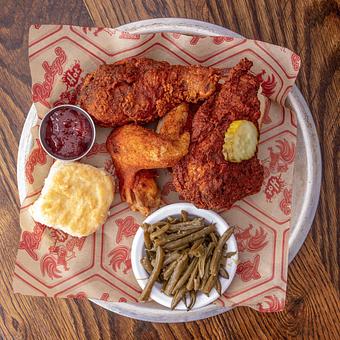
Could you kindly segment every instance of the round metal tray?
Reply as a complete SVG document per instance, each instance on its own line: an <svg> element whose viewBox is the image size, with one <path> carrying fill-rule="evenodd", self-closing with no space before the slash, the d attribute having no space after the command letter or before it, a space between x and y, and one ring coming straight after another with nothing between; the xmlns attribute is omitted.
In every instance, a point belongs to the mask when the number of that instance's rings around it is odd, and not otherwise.
<svg viewBox="0 0 340 340"><path fill-rule="evenodd" d="M309 231L314 218L320 194L321 174L321 156L319 142L312 116L307 104L298 88L294 86L286 101L286 105L296 112L298 124L297 139L297 152L295 166L293 189L293 205L289 244L289 262L291 262L301 247ZM92 299L90 300L106 309L128 317L146 321L159 322L184 322L198 320L222 313L229 310L229 308L223 308L212 305L188 312L178 311L171 311L153 302L143 304L121 303L106 302ZM226 35L234 37L242 36L223 27L195 20L175 18L165 18L140 21L121 26L117 29L134 33L151 33L168 31L192 35ZM24 170L25 160L32 147L32 141L30 135L30 130L37 120L36 109L32 106L26 119L19 144L17 171L18 186L20 201L26 196L24 178Z"/></svg>

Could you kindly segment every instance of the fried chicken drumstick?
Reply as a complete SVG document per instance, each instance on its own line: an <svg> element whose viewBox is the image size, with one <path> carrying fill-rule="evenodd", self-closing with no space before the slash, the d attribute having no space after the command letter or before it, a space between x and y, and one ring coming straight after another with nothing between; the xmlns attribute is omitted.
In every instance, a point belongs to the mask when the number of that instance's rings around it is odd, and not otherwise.
<svg viewBox="0 0 340 340"><path fill-rule="evenodd" d="M183 132L183 130L188 112L188 104L182 104L170 112L163 119L163 124L158 133L140 126L131 124L123 126L114 130L108 138L106 145L114 163L119 183L121 199L129 203L132 210L140 212L145 215L149 214L151 209L156 208L160 205L160 192L156 183L155 178L156 173L150 169L173 167L188 151L190 140L190 136L188 132Z"/></svg>
<svg viewBox="0 0 340 340"><path fill-rule="evenodd" d="M249 71L253 63L244 58L240 63L230 70L226 80L219 91L202 104L193 118L191 142L188 154L173 168L173 181L175 188L184 199L192 202L198 207L217 210L230 208L234 202L246 196L256 193L260 190L263 180L263 168L256 156L238 163L227 162L222 153L225 132L234 120L247 120L253 122L258 130L258 120L260 116L260 105L257 95L260 83Z"/></svg>
<svg viewBox="0 0 340 340"><path fill-rule="evenodd" d="M216 69L195 65L191 66L171 65L164 61L157 61L145 58L131 58L107 65L102 65L95 71L86 76L81 87L78 99L78 105L87 111L94 119L98 125L109 127L117 127L129 123L147 123L161 117L182 102L196 102L207 98L215 91L220 71Z"/></svg>

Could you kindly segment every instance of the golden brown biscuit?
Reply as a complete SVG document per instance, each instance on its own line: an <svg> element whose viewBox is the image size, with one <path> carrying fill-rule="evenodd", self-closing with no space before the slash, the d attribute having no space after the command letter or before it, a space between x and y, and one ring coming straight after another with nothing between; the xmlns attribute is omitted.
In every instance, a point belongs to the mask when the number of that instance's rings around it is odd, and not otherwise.
<svg viewBox="0 0 340 340"><path fill-rule="evenodd" d="M81 237L89 235L96 231L98 227L104 223L107 218L109 209L114 197L114 183L112 177L103 170L94 167L90 165L84 164L77 162L70 162L56 161L51 168L40 196L32 206L30 211L34 220L53 228L61 230L73 236Z"/></svg>

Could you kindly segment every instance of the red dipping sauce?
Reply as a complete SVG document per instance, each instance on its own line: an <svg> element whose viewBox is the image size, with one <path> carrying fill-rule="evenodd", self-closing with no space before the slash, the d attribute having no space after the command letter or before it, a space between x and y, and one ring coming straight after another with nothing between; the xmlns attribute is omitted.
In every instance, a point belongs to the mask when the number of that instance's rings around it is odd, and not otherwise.
<svg viewBox="0 0 340 340"><path fill-rule="evenodd" d="M78 107L69 105L65 105L55 108L48 113L43 120L41 127L40 136L43 147L52 157L64 160L75 160L85 155L93 145L94 137L94 124L89 116Z"/></svg>

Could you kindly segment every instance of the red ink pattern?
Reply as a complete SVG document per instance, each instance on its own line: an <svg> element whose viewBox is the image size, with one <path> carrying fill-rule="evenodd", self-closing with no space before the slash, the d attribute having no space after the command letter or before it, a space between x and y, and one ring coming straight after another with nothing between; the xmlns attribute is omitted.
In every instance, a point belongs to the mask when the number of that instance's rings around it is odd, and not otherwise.
<svg viewBox="0 0 340 340"><path fill-rule="evenodd" d="M246 261L238 264L236 272L240 277L242 281L247 282L253 279L254 280L260 279L261 277L260 273L258 272L258 268L260 260L260 256L256 255L253 261L249 260Z"/></svg>
<svg viewBox="0 0 340 340"><path fill-rule="evenodd" d="M23 231L21 236L21 240L19 243L19 249L25 250L32 259L36 261L38 260L38 256L37 255L36 250L38 250L42 237L43 234L46 228L46 226L35 221L35 225L32 232L27 231Z"/></svg>
<svg viewBox="0 0 340 340"><path fill-rule="evenodd" d="M290 164L294 161L295 157L295 145L292 141L291 145L286 139L283 140L277 140L276 143L276 147L277 147L279 151L278 152L274 152L272 147L268 147L270 161L269 162L269 168L271 172L271 173L282 172L286 172L288 169L288 164Z"/></svg>
<svg viewBox="0 0 340 340"><path fill-rule="evenodd" d="M84 292L79 292L75 294L71 294L67 295L67 298L74 298L78 299L87 298L87 294Z"/></svg>
<svg viewBox="0 0 340 340"><path fill-rule="evenodd" d="M262 227L256 228L251 224L249 224L249 227L245 229L238 228L235 235L237 242L239 252L247 251L252 252L257 252L263 249L267 245L268 241L266 241L267 234ZM255 230L255 234L253 234Z"/></svg>
<svg viewBox="0 0 340 340"><path fill-rule="evenodd" d="M291 56L291 60L292 66L294 70L295 71L297 72L298 71L300 67L300 63L301 59L300 58L297 54L293 53Z"/></svg>
<svg viewBox="0 0 340 340"><path fill-rule="evenodd" d="M101 153L107 153L106 143L105 145L105 143L97 144L99 143L94 143L93 147L91 149L87 154L86 157L94 156L95 155Z"/></svg>
<svg viewBox="0 0 340 340"><path fill-rule="evenodd" d="M193 36L190 41L190 43L189 41L190 45L195 46L193 45L197 45L197 44L202 37L197 36Z"/></svg>
<svg viewBox="0 0 340 340"><path fill-rule="evenodd" d="M271 202L273 197L279 194L283 189L285 185L285 184L282 178L281 179L281 174L278 176L271 176L268 180L264 191L266 198L268 202Z"/></svg>
<svg viewBox="0 0 340 340"><path fill-rule="evenodd" d="M268 97L272 95L275 91L275 87L277 84L277 83L273 74L267 76L266 80L265 81L263 77L266 73L267 72L263 69L257 76L258 79L261 83L262 90L262 94Z"/></svg>
<svg viewBox="0 0 340 340"><path fill-rule="evenodd" d="M134 34L126 32L121 32L120 36L119 34L119 39L123 39L138 40L140 39L140 34Z"/></svg>
<svg viewBox="0 0 340 340"><path fill-rule="evenodd" d="M26 179L28 183L33 184L34 182L33 172L36 165L39 164L43 165L46 164L47 160L46 154L41 145L40 141L36 138L37 148L33 149L25 165L25 173Z"/></svg>
<svg viewBox="0 0 340 340"><path fill-rule="evenodd" d="M75 61L75 64L70 68L65 71L62 78L62 82L65 84L66 84L68 90L71 87L75 87L79 81L82 70L80 66L80 62L79 61Z"/></svg>
<svg viewBox="0 0 340 340"><path fill-rule="evenodd" d="M65 271L69 271L68 263L71 259L76 258L75 247L79 251L82 249L86 239L85 237L80 238L71 236L59 230L52 229L50 234L52 239L54 239L53 245L49 247L48 252L42 259L40 265L41 271L44 277L47 274L51 279L58 278L62 277L61 272L58 267L62 267Z"/></svg>
<svg viewBox="0 0 340 340"><path fill-rule="evenodd" d="M212 39L214 44L219 45L223 43L224 42L229 42L235 40L231 37L223 36L216 36L218 37L213 37L213 39Z"/></svg>
<svg viewBox="0 0 340 340"><path fill-rule="evenodd" d="M103 293L100 298L100 300L107 301L108 301L109 297L109 293Z"/></svg>
<svg viewBox="0 0 340 340"><path fill-rule="evenodd" d="M62 75L63 69L62 65L66 62L66 53L60 46L55 49L56 58L51 65L46 61L42 62L42 66L45 72L44 79L43 83L36 83L32 85L33 102L38 102L48 108L52 108L50 104L47 100L50 96L52 91L54 81L57 74Z"/></svg>
<svg viewBox="0 0 340 340"><path fill-rule="evenodd" d="M286 215L290 215L291 211L292 195L292 190L290 189L285 188L283 192L283 199L280 201L279 206L282 212Z"/></svg>
<svg viewBox="0 0 340 340"><path fill-rule="evenodd" d="M116 239L116 243L120 243L122 240L124 235L127 238L135 235L139 226L139 224L137 224L132 216L128 216L122 219L118 219L114 222L117 224L118 228Z"/></svg>
<svg viewBox="0 0 340 340"><path fill-rule="evenodd" d="M281 299L281 300L274 295L270 296L265 296L265 300L266 299L270 300L260 303L257 304L259 312L278 312L284 310L285 303L284 299ZM263 307L264 304L267 304L267 307Z"/></svg>
<svg viewBox="0 0 340 340"><path fill-rule="evenodd" d="M126 274L131 268L130 250L128 247L124 246L119 246L115 248L108 254L108 257L112 257L109 263L114 271L117 272L120 268L121 270L121 265L124 264L124 266L123 273Z"/></svg>
<svg viewBox="0 0 340 340"><path fill-rule="evenodd" d="M103 29L105 28L94 28L94 30L93 35L97 37L100 32L105 30ZM92 31L92 27L83 27L82 29L85 34L89 34L87 33Z"/></svg>

